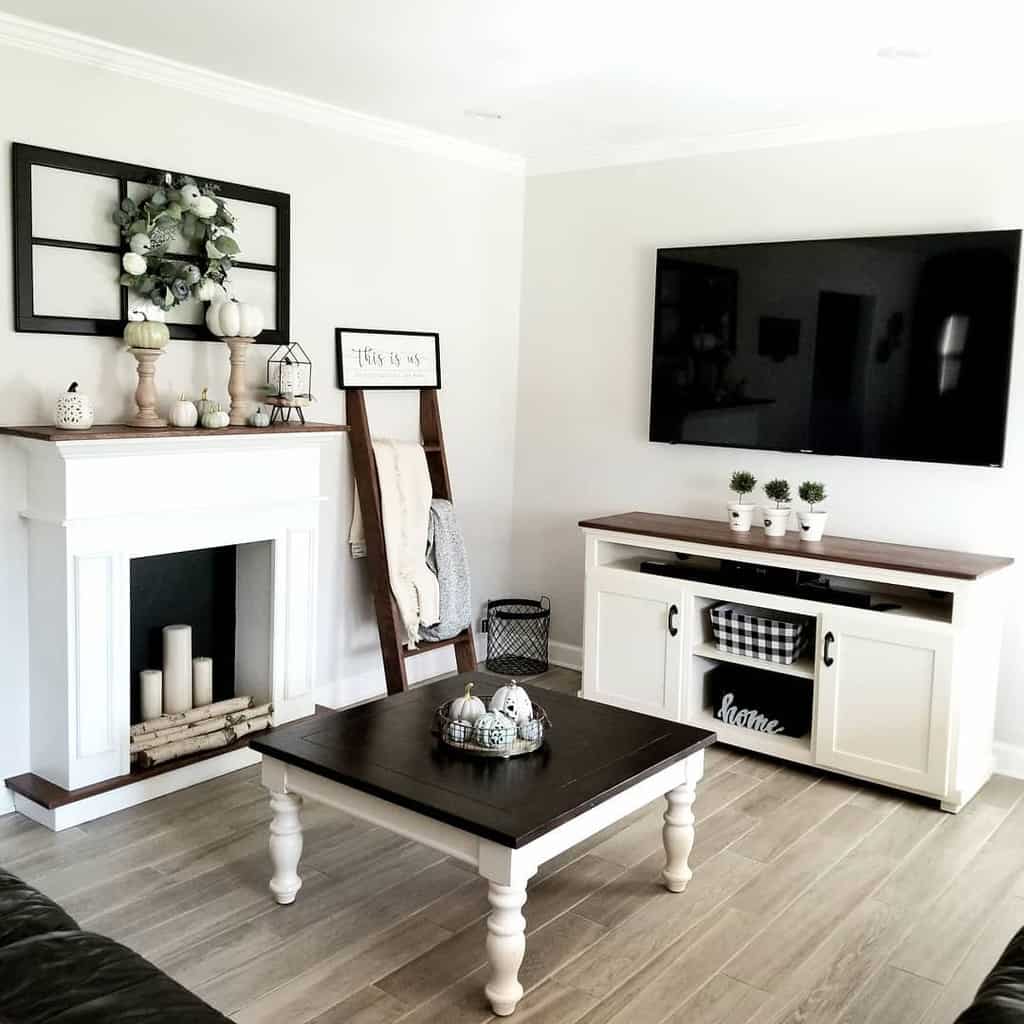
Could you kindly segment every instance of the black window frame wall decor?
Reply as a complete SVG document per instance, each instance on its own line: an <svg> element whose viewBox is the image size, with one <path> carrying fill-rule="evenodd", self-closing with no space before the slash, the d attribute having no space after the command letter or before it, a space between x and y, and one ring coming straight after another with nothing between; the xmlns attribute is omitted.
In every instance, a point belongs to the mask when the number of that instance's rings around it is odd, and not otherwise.
<svg viewBox="0 0 1024 1024"><path fill-rule="evenodd" d="M42 167L97 176L118 182L119 201L127 197L129 183L148 184L165 170L13 142L12 149L14 280L14 328L16 332L121 337L128 314L128 289L116 282L114 286L120 290L120 319L35 314L33 250L37 245L115 254L119 259L125 250L122 246L33 236L32 195L32 168ZM278 345L290 342L290 194L222 181L192 172L174 171L217 186L222 197L275 209L275 260L273 264L233 261L236 268L274 273L275 277L275 327L264 331L255 339L258 344ZM198 341L217 340L204 324L167 323L171 338Z"/></svg>

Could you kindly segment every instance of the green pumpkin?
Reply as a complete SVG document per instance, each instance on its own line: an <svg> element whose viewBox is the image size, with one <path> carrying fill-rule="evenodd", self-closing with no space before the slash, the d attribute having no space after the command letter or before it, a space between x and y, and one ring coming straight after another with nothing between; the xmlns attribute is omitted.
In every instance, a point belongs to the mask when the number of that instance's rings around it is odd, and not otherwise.
<svg viewBox="0 0 1024 1024"><path fill-rule="evenodd" d="M169 343L169 329L164 322L142 320L127 322L124 332L124 338L129 347L143 349L162 349Z"/></svg>

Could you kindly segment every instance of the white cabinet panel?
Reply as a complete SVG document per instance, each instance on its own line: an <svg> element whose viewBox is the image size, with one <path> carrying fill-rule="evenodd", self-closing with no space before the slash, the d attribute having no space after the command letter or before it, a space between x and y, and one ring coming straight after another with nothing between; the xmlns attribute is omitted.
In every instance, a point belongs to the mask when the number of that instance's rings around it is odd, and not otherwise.
<svg viewBox="0 0 1024 1024"><path fill-rule="evenodd" d="M683 590L677 582L647 575L600 569L588 574L586 605L586 653L584 669L584 693L585 697L677 721L680 715L683 637Z"/></svg>
<svg viewBox="0 0 1024 1024"><path fill-rule="evenodd" d="M820 661L816 760L821 764L893 784L941 794L946 793L950 729L951 641L950 634L917 626L903 618L886 619L882 616L830 611L823 616Z"/></svg>

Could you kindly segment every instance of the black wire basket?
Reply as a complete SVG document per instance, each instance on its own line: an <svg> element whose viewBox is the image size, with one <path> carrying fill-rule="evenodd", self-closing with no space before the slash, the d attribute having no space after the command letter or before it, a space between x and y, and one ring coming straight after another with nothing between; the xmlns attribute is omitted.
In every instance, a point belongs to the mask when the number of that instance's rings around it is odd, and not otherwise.
<svg viewBox="0 0 1024 1024"><path fill-rule="evenodd" d="M489 601L487 607L487 630L488 638L486 667L489 671L504 675L526 676L539 674L548 671L548 646L550 619L550 599L543 595L539 601L525 598L506 598Z"/></svg>

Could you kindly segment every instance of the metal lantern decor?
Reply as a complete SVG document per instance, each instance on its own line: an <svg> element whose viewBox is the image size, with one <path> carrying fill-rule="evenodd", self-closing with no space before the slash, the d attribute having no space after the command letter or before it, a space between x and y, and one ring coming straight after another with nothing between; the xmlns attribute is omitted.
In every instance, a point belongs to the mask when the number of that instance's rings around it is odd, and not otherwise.
<svg viewBox="0 0 1024 1024"><path fill-rule="evenodd" d="M268 395L264 402L271 407L271 424L278 422L290 422L294 410L302 424L306 423L303 410L314 401L311 391L311 361L300 344L296 342L289 345L279 345L268 359L267 372Z"/></svg>

